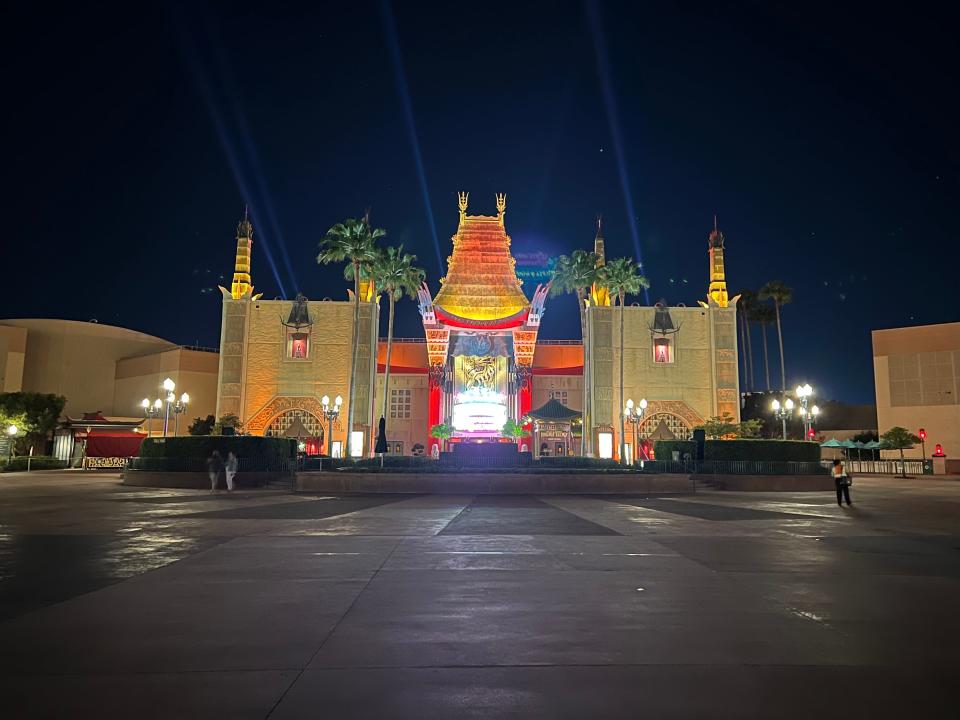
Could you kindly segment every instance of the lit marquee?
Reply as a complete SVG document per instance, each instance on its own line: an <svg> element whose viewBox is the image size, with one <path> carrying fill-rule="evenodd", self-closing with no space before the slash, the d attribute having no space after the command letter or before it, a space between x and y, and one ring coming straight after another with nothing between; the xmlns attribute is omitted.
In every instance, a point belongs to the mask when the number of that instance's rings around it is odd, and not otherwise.
<svg viewBox="0 0 960 720"><path fill-rule="evenodd" d="M475 387L460 393L455 397L457 401L453 406L453 413L452 422L454 429L460 432L499 433L507 420L507 409L504 395L482 387Z"/></svg>

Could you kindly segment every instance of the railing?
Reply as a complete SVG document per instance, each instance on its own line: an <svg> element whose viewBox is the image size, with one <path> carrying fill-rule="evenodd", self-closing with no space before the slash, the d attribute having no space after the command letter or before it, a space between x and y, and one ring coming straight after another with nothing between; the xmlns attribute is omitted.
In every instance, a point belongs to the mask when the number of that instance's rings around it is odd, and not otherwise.
<svg viewBox="0 0 960 720"><path fill-rule="evenodd" d="M180 345L179 347L182 349L201 352L210 353L219 353L219 348L208 347L204 346L188 345Z"/></svg>
<svg viewBox="0 0 960 720"><path fill-rule="evenodd" d="M640 471L647 473L676 473L730 475L819 475L826 474L826 470L817 462L762 461L744 460L663 461L643 461Z"/></svg>
<svg viewBox="0 0 960 720"><path fill-rule="evenodd" d="M911 474L920 475L924 474L924 461L919 459L906 459L902 461L897 460L843 460L844 466L847 472L853 474ZM833 466L833 460L822 460L821 465L828 470Z"/></svg>
<svg viewBox="0 0 960 720"><path fill-rule="evenodd" d="M538 345L571 346L579 346L583 344L581 340L567 339L538 339L537 342Z"/></svg>

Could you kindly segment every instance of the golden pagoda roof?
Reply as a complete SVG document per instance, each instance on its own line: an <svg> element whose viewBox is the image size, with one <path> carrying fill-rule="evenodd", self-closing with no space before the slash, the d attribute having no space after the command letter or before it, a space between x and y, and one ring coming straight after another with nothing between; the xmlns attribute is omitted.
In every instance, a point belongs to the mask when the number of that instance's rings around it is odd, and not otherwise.
<svg viewBox="0 0 960 720"><path fill-rule="evenodd" d="M493 321L509 318L527 309L530 304L520 287L521 283L515 272L515 260L510 252L511 239L505 232L502 216L468 216L462 212L458 231L453 237L453 253L448 259L447 275L441 280L441 288L434 300L434 305L447 314L468 320L481 321Z"/></svg>

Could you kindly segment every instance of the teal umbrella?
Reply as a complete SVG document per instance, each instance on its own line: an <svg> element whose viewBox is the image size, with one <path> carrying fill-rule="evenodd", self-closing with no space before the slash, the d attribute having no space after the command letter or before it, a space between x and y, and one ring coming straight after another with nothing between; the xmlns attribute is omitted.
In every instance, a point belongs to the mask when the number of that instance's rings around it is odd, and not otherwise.
<svg viewBox="0 0 960 720"><path fill-rule="evenodd" d="M820 445L823 448L840 448L844 447L841 443L834 438L830 438L832 439L826 441Z"/></svg>

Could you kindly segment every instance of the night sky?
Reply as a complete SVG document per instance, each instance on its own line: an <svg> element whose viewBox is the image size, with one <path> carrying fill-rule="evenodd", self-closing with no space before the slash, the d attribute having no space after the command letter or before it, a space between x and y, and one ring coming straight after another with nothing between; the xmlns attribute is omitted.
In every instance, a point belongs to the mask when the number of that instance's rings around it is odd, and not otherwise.
<svg viewBox="0 0 960 720"><path fill-rule="evenodd" d="M517 252L565 253L592 245L597 213L604 215L608 257L640 253L655 299L691 305L707 293L707 237L715 212L727 239L727 279L731 294L780 278L796 289L783 315L789 384L808 380L826 397L862 402L873 401L870 329L960 320L955 279L960 256L957 18L912 2L909 15L877 15L877 4L854 10L794 3L780 10L767 4L586 4L404 3L353 3L326 8L244 3L92 6L21 3L4 21L4 295L0 317L59 317L121 325L187 344L218 344L221 284L230 286L236 222L249 201L255 224L253 283L266 296L346 297L341 269L316 266L317 243L329 225L371 207L373 222L419 257L435 294L457 220L456 191L469 190L472 214L494 214L494 192L507 192L507 227ZM575 301L566 296L548 302L542 337L577 337ZM422 336L414 302L400 308L397 335Z"/></svg>

